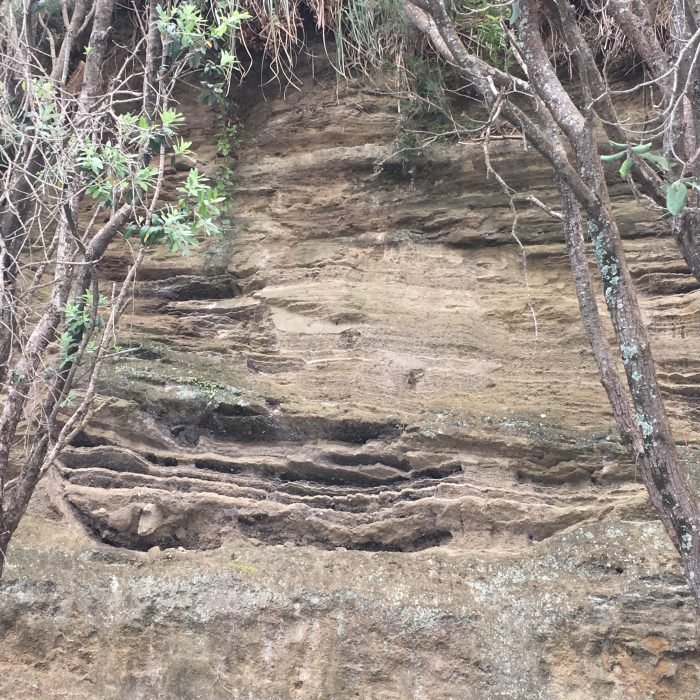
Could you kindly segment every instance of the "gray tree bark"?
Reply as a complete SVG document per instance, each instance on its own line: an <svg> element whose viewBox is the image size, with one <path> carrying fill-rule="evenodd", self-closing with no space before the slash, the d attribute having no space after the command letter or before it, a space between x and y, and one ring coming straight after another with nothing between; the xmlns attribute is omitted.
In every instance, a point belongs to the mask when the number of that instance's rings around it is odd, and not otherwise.
<svg viewBox="0 0 700 700"><path fill-rule="evenodd" d="M409 17L432 41L437 51L473 86L487 106L504 97L500 113L518 128L554 169L565 219L564 231L583 322L620 433L637 464L650 499L682 561L688 586L700 606L700 513L696 499L689 487L689 477L678 456L656 377L654 360L607 190L606 181L592 127L595 114L608 121L606 130L623 141L613 105L600 73L578 29L571 5L565 0L555 0L556 15L545 15L541 0L520 0L516 29L522 45L521 58L528 72L527 82L496 70L467 51L442 0L401 0ZM557 77L544 46L542 34L545 21L556 22L575 54L585 103L580 109ZM584 215L592 241L605 299L627 380L627 389L619 377L602 327L588 268L583 237ZM660 76L671 66L646 22L644 14L629 13L623 0L610 0L622 8L620 26L633 33L640 50L644 50ZM683 233L675 232L686 260L694 260L691 223L697 223L692 208L673 224ZM659 202L661 180L644 162L636 162L636 170L641 181ZM671 125L671 143L677 143L683 130ZM641 5L640 0L632 0L632 5Z"/></svg>

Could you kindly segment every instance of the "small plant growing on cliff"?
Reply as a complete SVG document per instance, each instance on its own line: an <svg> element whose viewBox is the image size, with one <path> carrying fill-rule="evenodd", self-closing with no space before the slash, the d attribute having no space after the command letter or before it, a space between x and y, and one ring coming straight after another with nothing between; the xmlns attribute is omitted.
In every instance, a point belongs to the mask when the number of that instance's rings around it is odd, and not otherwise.
<svg viewBox="0 0 700 700"><path fill-rule="evenodd" d="M96 410L96 384L100 369L113 350L117 323L139 266L149 246L165 243L173 250L185 253L202 237L217 234L222 196L196 167L191 167L177 188L176 198L163 198L169 163L192 160L191 144L178 135L186 120L175 104L176 90L185 81L198 80L205 105L222 100L236 66L235 43L241 22L247 17L233 0L210 0L118 3L114 0L77 1L73 3L0 2L0 177L4 183L0 197L0 393L6 392L0 414L0 576L7 549L37 483ZM133 261L120 284L105 286L99 265L109 245L121 238L131 246ZM124 36L112 37L126 27Z"/></svg>
<svg viewBox="0 0 700 700"><path fill-rule="evenodd" d="M236 149L239 141L238 126L236 123L230 123L228 114L222 110L219 115L220 127L220 132L217 141L217 155L224 161L219 169L217 175L217 188L221 191L226 191L232 187L233 183L233 175L237 156Z"/></svg>

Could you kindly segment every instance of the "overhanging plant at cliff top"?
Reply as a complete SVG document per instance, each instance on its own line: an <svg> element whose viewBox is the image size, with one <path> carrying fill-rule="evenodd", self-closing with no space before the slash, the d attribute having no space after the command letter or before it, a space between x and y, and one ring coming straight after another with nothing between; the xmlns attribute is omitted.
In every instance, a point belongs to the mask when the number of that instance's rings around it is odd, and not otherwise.
<svg viewBox="0 0 700 700"><path fill-rule="evenodd" d="M175 101L176 89L185 80L197 79L208 104L221 98L236 66L235 41L244 13L227 0L118 3L114 0L32 3L27 0L0 3L0 336L0 576L9 544L37 483L95 410L96 382L101 366L114 350L117 322L137 270L148 246L165 242L172 250L186 252L201 237L216 233L222 197L197 168L191 168L177 189L177 197L163 202L163 184L171 158L192 159L191 144L177 134L184 121ZM133 263L119 286L107 285L100 275L100 261L110 243L121 237L133 252Z"/></svg>
<svg viewBox="0 0 700 700"><path fill-rule="evenodd" d="M327 42L326 46L338 72L345 77L370 72L377 68L402 65L407 51L412 55L419 55L429 49L429 45L413 27L399 0L240 0L240 7L246 10L251 16L240 36L241 45L250 52L262 52L265 57L264 62L281 81L297 84L294 69L298 54L303 52L310 38L309 25L321 32ZM500 21L509 14L508 4L493 4L480 0L468 0L454 3L454 9L461 15L460 35L476 54L501 62L509 60L507 52L507 36Z"/></svg>

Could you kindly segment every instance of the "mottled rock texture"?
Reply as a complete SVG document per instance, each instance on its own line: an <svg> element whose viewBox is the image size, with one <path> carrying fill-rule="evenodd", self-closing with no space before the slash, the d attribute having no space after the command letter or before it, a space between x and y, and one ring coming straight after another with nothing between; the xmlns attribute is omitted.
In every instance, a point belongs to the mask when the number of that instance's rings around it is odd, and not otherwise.
<svg viewBox="0 0 700 700"><path fill-rule="evenodd" d="M226 233L187 259L153 252L142 271L120 342L136 351L108 367L100 392L112 398L44 485L13 547L0 598L0 696L18 698L145 698L570 700L646 698L691 700L700 697L696 615L677 560L617 439L580 322L558 223L533 206L521 205L516 232L528 257L513 240L511 213L497 184L486 179L482 145L434 146L424 153L399 152L397 101L370 87L338 87L333 76L307 74L302 89L283 98L248 87L237 97L244 124ZM700 294L660 221L651 221L620 183L613 189L678 442L694 473L698 462ZM548 169L516 141L495 141L492 162L513 188L553 203ZM205 170L217 168L214 116L200 109L190 134ZM115 277L124 264L124 250L116 247L102 267Z"/></svg>

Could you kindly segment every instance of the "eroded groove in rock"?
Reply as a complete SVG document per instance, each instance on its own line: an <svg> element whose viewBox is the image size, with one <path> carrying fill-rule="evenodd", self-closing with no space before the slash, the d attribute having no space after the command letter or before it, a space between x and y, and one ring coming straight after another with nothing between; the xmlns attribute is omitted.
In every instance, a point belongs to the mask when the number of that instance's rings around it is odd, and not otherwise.
<svg viewBox="0 0 700 700"><path fill-rule="evenodd" d="M578 522L599 518L613 511L646 515L646 506L640 490L620 488L585 497L576 489L567 490L519 481L522 447L515 450L513 457L496 461L451 449L449 455L408 448L408 444L376 442L361 448L331 443L267 444L260 455L255 448L215 442L204 436L194 450L140 456L120 447L73 448L66 450L64 476L70 485L67 497L89 529L107 543L142 550L155 546L214 547L241 533L272 544L291 543L372 551L413 551L434 546L471 546L478 531L480 548L508 540L515 547L526 547L530 540L540 541ZM509 479L493 479L497 469ZM535 449L531 460L539 460Z"/></svg>

